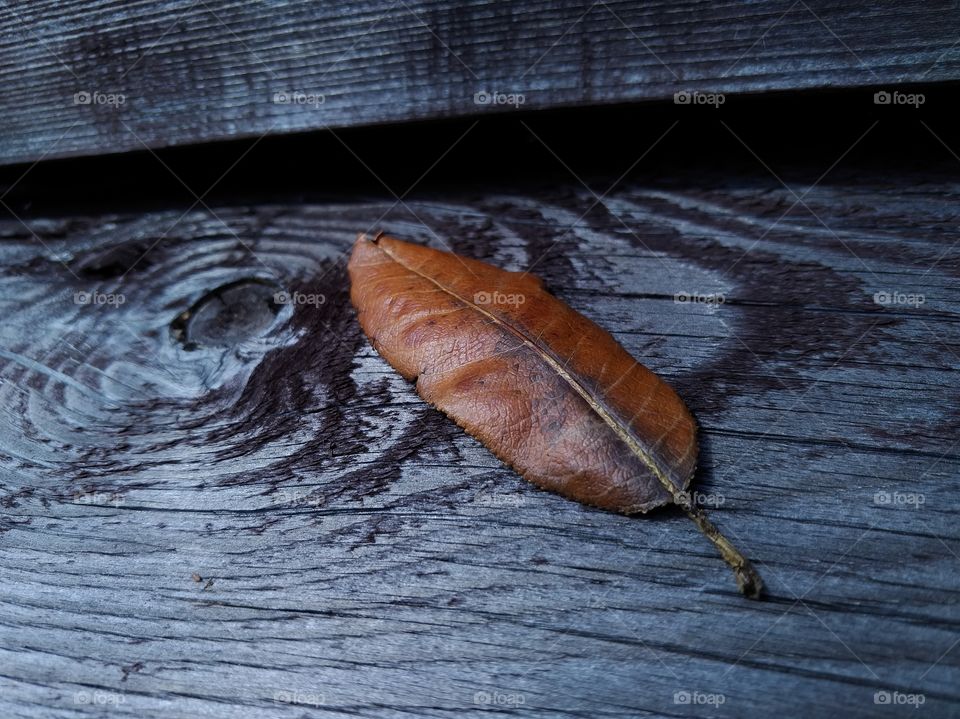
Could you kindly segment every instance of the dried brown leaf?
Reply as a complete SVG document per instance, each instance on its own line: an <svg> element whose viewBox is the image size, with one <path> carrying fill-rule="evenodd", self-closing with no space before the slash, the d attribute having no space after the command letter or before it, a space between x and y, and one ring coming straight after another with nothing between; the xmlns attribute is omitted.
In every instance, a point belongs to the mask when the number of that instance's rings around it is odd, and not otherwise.
<svg viewBox="0 0 960 719"><path fill-rule="evenodd" d="M374 238L359 236L350 259L351 298L358 311L360 324L378 352L407 379L415 382L419 396L439 408L532 483L589 505L628 514L641 513L670 502L679 505L716 545L733 568L743 593L755 598L763 585L753 568L694 504L688 491L697 461L696 424L682 401L668 385L628 354L607 332L547 292L535 276L502 270L486 263L380 235Z"/></svg>

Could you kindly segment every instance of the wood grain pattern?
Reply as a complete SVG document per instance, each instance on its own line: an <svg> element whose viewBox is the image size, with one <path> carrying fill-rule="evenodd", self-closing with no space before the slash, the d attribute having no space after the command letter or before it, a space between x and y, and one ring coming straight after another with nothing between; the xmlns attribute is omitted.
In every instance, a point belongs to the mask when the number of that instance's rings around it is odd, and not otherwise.
<svg viewBox="0 0 960 719"><path fill-rule="evenodd" d="M15 716L238 716L481 716L490 711L534 717L718 716L843 714L920 716L910 704L877 707L875 693L923 694L925 716L960 716L960 609L958 319L955 183L914 177L908 186L864 176L810 189L803 200L830 229L799 207L770 227L796 199L766 175L703 181L701 190L665 181L625 183L599 203L576 186L506 195L422 194L406 208L371 200L319 205L262 205L179 212L28 219L39 243L17 221L0 222L0 480L2 484L0 683L3 704ZM708 544L691 544L687 519L671 509L650 523L586 508L529 486L415 395L364 341L347 296L345 258L355 234L378 221L389 232L519 270L532 265L558 296L608 330L684 396L702 428L702 467L695 480L716 521L758 564L773 598L761 604L742 601ZM877 292L924 295L924 304L877 305ZM186 335L170 328L191 307ZM286 292L295 304L270 303L273 291Z"/></svg>
<svg viewBox="0 0 960 719"><path fill-rule="evenodd" d="M679 90L744 94L786 89L879 86L958 79L960 13L953 2L917 0L867 6L834 0L740 0L720 4L686 0L517 1L375 0L347 3L162 0L151 4L101 0L80 4L40 0L30 3L0 3L0 164L190 144L213 140L424 119L515 112L517 104L475 104L479 92L523 95L523 110L669 99ZM303 93L296 101L277 104L274 93ZM76 94L87 93L91 102L75 105Z"/></svg>

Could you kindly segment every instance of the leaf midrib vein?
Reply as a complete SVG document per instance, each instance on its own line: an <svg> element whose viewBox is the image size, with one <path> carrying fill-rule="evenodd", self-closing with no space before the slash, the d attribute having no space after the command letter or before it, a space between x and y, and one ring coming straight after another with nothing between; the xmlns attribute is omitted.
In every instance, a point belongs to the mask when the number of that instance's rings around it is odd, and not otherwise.
<svg viewBox="0 0 960 719"><path fill-rule="evenodd" d="M514 334L529 347L569 384L608 425L656 477L664 489L668 491L676 503L683 505L684 490L678 488L666 475L652 458L599 400L571 374L567 372L557 359L548 351L535 342L520 328L514 326L453 291L432 277L407 264L381 244L377 247L392 260L408 271L432 283L445 293L461 302Z"/></svg>

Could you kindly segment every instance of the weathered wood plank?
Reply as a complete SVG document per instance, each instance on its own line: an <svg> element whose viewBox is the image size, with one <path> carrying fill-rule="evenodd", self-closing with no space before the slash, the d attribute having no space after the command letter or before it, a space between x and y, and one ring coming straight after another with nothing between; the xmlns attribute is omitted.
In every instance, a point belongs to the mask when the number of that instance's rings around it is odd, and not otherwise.
<svg viewBox="0 0 960 719"><path fill-rule="evenodd" d="M470 716L492 709L535 717L812 715L914 715L912 705L879 707L876 692L922 695L927 714L960 717L959 584L958 307L955 184L939 177L903 186L866 175L811 188L799 206L780 219L796 199L767 174L701 182L628 181L599 203L577 184L498 195L458 192L421 194L404 206L380 201L216 207L203 211L26 218L34 237L14 219L0 223L0 405L0 479L2 486L0 669L3 702L16 716L85 716L109 707L115 715ZM417 397L366 345L347 302L343 256L356 233L375 223L398 236L434 243L517 270L532 266L562 298L601 324L678 389L703 427L703 462L696 481L718 524L759 564L773 596L761 604L741 599L711 547L674 511L636 520L592 510L529 487ZM222 307L211 291L253 279L324 300L263 313L268 303L230 300L235 320L192 325L193 351L171 338L171 325L184 310ZM124 297L122 305L73 303L78 291ZM923 294L924 303L877 305L874 294ZM724 297L721 305L675 301L681 293ZM235 335L225 348L201 346L218 332Z"/></svg>
<svg viewBox="0 0 960 719"><path fill-rule="evenodd" d="M679 90L739 94L785 89L876 86L891 89L904 83L958 80L960 16L954 3L917 0L868 6L833 0L742 0L724 3L667 0L578 2L551 0L512 2L433 0L376 0L348 3L163 0L146 4L104 0L80 4L42 0L31 3L0 4L0 164L189 144L212 140L420 119L511 112L519 105L475 104L476 92L522 95L524 110L668 99ZM303 103L274 103L274 94L303 92Z"/></svg>

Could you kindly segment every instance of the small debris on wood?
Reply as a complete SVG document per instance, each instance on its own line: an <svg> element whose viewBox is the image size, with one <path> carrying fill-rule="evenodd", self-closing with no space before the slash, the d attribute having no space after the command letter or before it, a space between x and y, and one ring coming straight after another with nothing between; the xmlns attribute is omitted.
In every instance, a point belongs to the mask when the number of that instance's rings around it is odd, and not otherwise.
<svg viewBox="0 0 960 719"><path fill-rule="evenodd" d="M122 666L121 669L123 673L122 682L126 682L129 674L133 673L137 673L144 668L144 664L138 661L128 666Z"/></svg>

